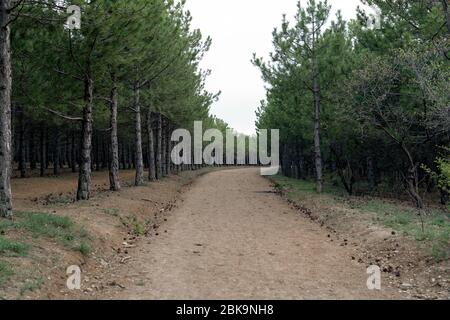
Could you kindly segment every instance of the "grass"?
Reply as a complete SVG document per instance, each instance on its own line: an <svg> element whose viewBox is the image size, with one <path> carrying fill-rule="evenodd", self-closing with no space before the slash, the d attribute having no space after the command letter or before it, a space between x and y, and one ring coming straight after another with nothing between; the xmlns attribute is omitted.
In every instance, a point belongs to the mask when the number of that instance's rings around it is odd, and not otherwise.
<svg viewBox="0 0 450 320"><path fill-rule="evenodd" d="M135 215L130 215L126 217L120 217L120 219L123 225L129 229L134 235L141 236L145 234L146 230L145 226L139 221Z"/></svg>
<svg viewBox="0 0 450 320"><path fill-rule="evenodd" d="M22 256L22 257L27 255L29 249L29 245L14 241L8 240L1 236L0 237L0 256L15 257Z"/></svg>
<svg viewBox="0 0 450 320"><path fill-rule="evenodd" d="M39 278L33 281L29 281L22 285L22 286L20 289L20 296L24 296L23 295L28 292L33 292L41 288L41 287L44 282L43 278Z"/></svg>
<svg viewBox="0 0 450 320"><path fill-rule="evenodd" d="M431 256L437 261L442 261L450 258L450 216L442 210L435 209L429 210L426 215L419 216L417 209L399 202L389 201L379 198L367 199L355 197L348 197L344 189L329 183L324 185L324 195L319 195L315 193L315 182L294 179L281 176L275 176L270 178L277 190L283 192L290 200L300 202L312 197L319 198L322 203L333 204L337 206L343 206L355 209L361 212L372 214L374 222L385 226L405 235L413 238L417 241L431 248Z"/></svg>
<svg viewBox="0 0 450 320"><path fill-rule="evenodd" d="M270 177L271 181L275 183L275 188L281 191L286 191L290 192L294 195L300 195L297 193L310 194L316 194L315 187L315 183L308 180L304 180L294 179L286 177L279 175L275 175L277 176ZM324 183L324 193L326 194L343 197L347 194L344 189L331 183Z"/></svg>
<svg viewBox="0 0 450 320"><path fill-rule="evenodd" d="M0 287L4 285L4 283L8 281L10 277L14 274L14 272L10 265L5 262L0 261Z"/></svg>
<svg viewBox="0 0 450 320"><path fill-rule="evenodd" d="M425 215L419 216L419 212L415 208L384 201L381 199L374 199L360 204L359 209L376 214L375 219L387 227L402 233L407 236L411 236L418 242L430 244L432 248L431 256L437 261L447 260L450 256L450 219L445 212L438 210L431 210Z"/></svg>
<svg viewBox="0 0 450 320"><path fill-rule="evenodd" d="M70 196L66 195L60 195L54 196L56 195L51 195L46 198L46 203L44 203L48 206L52 206L56 207L63 206L69 204L73 202L73 200Z"/></svg>
<svg viewBox="0 0 450 320"><path fill-rule="evenodd" d="M88 255L92 250L89 244L89 236L85 229L78 226L69 218L46 213L26 212L16 212L14 221L0 219L0 258L5 257L9 258L14 257L26 257L32 245L5 238L9 232L19 231L21 236L26 239L30 237L37 238L45 238L53 240L62 245L72 250L77 251L84 255ZM0 260L0 288L14 275L14 271L10 264L5 261ZM40 278L34 281L28 281L21 287L20 292L21 296L29 291L35 291L41 287L43 280Z"/></svg>
<svg viewBox="0 0 450 320"><path fill-rule="evenodd" d="M0 232L4 233L10 230L19 230L29 232L33 238L43 237L55 240L64 246L83 253L88 252L86 242L89 240L89 236L85 229L79 227L68 217L59 216L46 213L28 212L17 212L15 215L15 221L1 221L0 228ZM3 252L2 249L4 247L4 252L10 252L20 255L26 252L28 246L22 244L6 240L2 242L2 238L0 238L0 254Z"/></svg>
<svg viewBox="0 0 450 320"><path fill-rule="evenodd" d="M115 216L113 217L118 217L120 213L120 210L116 208L106 208L108 209L103 209L103 212L108 215Z"/></svg>

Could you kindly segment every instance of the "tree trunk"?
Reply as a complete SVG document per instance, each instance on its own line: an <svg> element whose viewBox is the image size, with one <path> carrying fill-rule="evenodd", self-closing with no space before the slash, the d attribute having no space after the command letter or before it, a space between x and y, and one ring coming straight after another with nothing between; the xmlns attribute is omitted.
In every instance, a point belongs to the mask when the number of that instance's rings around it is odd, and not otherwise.
<svg viewBox="0 0 450 320"><path fill-rule="evenodd" d="M46 164L46 132L44 127L41 128L40 141L40 175L42 178L45 174Z"/></svg>
<svg viewBox="0 0 450 320"><path fill-rule="evenodd" d="M323 178L322 157L321 148L320 125L321 102L320 93L320 88L317 80L315 77L313 88L315 114L314 123L314 153L316 173L316 189L317 193L323 193Z"/></svg>
<svg viewBox="0 0 450 320"><path fill-rule="evenodd" d="M316 29L316 17L314 16L312 23L312 64L313 66L312 71L313 85L312 92L313 90L314 110L314 154L316 174L316 189L317 193L323 193L323 171L322 164L321 141L320 133L321 99L321 90L319 82L319 78L320 76L317 58L316 49L317 33L321 31Z"/></svg>
<svg viewBox="0 0 450 320"><path fill-rule="evenodd" d="M408 172L406 178L406 184L407 190L410 195L415 203L418 209L423 209L423 201L420 195L419 190L419 180L417 167L419 166L414 162L412 155L407 148L402 142L401 145L403 151L407 157L409 161L409 165Z"/></svg>
<svg viewBox="0 0 450 320"><path fill-rule="evenodd" d="M94 134L95 140L94 138L95 144L94 142L95 149L94 147L95 152L94 156L95 170L96 171L100 171L101 166L100 165L100 149L99 134L97 133Z"/></svg>
<svg viewBox="0 0 450 320"><path fill-rule="evenodd" d="M142 147L142 131L140 103L140 91L136 86L134 89L134 98L135 120L135 167L136 171L135 182L135 186L139 186L144 184L144 169Z"/></svg>
<svg viewBox="0 0 450 320"><path fill-rule="evenodd" d="M29 144L30 168L31 170L35 170L37 168L36 161L36 152L35 137L34 133L35 131L33 127L31 127L31 129L29 133Z"/></svg>
<svg viewBox="0 0 450 320"><path fill-rule="evenodd" d="M76 172L77 160L76 154L77 156L76 140L75 133L72 133L71 144L71 169L74 174Z"/></svg>
<svg viewBox="0 0 450 320"><path fill-rule="evenodd" d="M90 198L91 180L91 160L92 142L93 120L92 110L93 106L93 80L88 77L85 81L85 104L83 112L82 134L79 175L77 195L77 200L87 200Z"/></svg>
<svg viewBox="0 0 450 320"><path fill-rule="evenodd" d="M23 110L19 110L19 163L20 178L25 178L26 176L26 157L25 136L25 122L24 117Z"/></svg>
<svg viewBox="0 0 450 320"><path fill-rule="evenodd" d="M147 111L147 123L148 145L148 155L149 171L149 175L148 177L149 181L155 181L156 179L156 171L155 156L154 141L154 137L152 123L152 112L150 106Z"/></svg>
<svg viewBox="0 0 450 320"><path fill-rule="evenodd" d="M11 129L11 92L12 86L11 63L10 32L10 28L8 24L10 18L8 10L11 4L10 0L2 0L0 3L0 217L13 218L12 205L11 180L12 167L11 160L12 153L11 146L12 142Z"/></svg>
<svg viewBox="0 0 450 320"><path fill-rule="evenodd" d="M441 0L443 7L444 16L446 20L446 24L448 33L450 36L450 14L449 9L448 0Z"/></svg>
<svg viewBox="0 0 450 320"><path fill-rule="evenodd" d="M162 178L162 118L161 114L158 114L157 129L157 143L156 164L156 179L158 179L158 180Z"/></svg>
<svg viewBox="0 0 450 320"><path fill-rule="evenodd" d="M165 160L166 158L166 174L169 175L171 174L171 128L170 123L167 123L166 136L166 155Z"/></svg>
<svg viewBox="0 0 450 320"><path fill-rule="evenodd" d="M54 143L53 162L53 167L54 175L57 176L59 175L60 161L60 134L59 129L60 128L56 127L54 129Z"/></svg>
<svg viewBox="0 0 450 320"><path fill-rule="evenodd" d="M371 191L371 192L375 189L376 183L374 167L374 162L372 157L370 155L367 159L367 180L368 178L369 191Z"/></svg>
<svg viewBox="0 0 450 320"><path fill-rule="evenodd" d="M119 173L119 155L118 132L117 122L118 104L118 91L116 83L117 80L114 72L111 76L113 84L112 86L110 100L110 125L111 131L110 140L110 160L109 171L110 189L113 191L119 191L121 187L120 188Z"/></svg>

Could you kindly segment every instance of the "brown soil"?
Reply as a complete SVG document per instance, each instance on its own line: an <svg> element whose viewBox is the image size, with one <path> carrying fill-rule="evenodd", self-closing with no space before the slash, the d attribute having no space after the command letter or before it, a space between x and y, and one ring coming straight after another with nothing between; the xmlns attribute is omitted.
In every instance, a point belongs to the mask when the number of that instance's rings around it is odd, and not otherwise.
<svg viewBox="0 0 450 320"><path fill-rule="evenodd" d="M151 237L155 229L163 220L163 212L170 209L180 195L184 187L197 176L210 170L191 171L140 187L130 187L134 180L134 171L121 171L122 191L116 193L108 191L108 172L93 172L93 196L90 201L73 202L77 181L77 174L65 174L59 177L13 179L14 206L16 211L35 212L44 212L69 217L88 231L91 236L93 252L87 256L64 247L60 243L43 238L34 238L25 232L13 231L8 233L8 238L32 244L33 248L28 257L14 257L5 259L9 264L13 265L16 273L4 288L0 288L0 298L14 299L19 298L36 299L87 298L93 292L114 284L103 281L103 274L111 274L113 269L122 265L121 261L129 256L128 249L124 248L123 242L127 241L131 247L142 238ZM71 265L80 265L83 275L83 291L69 291L66 287L66 268ZM31 283L36 279L43 279L44 283L38 291L18 295L25 282ZM143 227L142 234L137 234L133 231L134 219Z"/></svg>
<svg viewBox="0 0 450 320"><path fill-rule="evenodd" d="M167 215L168 222L162 225L159 235L135 249L130 260L110 278L109 283L120 283L122 289L102 291L96 298L145 299L363 299L402 298L385 283L381 291L369 291L366 285L367 277L365 265L352 260L352 251L330 241L325 230L302 215L274 193L269 182L260 176L258 169L240 169L215 172L199 178L185 195L179 207Z"/></svg>
<svg viewBox="0 0 450 320"><path fill-rule="evenodd" d="M359 210L357 205L368 200L363 197L351 197L343 198L325 194L319 195L312 193L297 194L298 200L295 195L281 194L284 198L302 213L315 223L320 225L328 231L331 240L342 246L348 247L353 251L352 256L356 260L367 265L376 265L380 267L383 273L384 282L397 288L398 292L407 299L435 299L450 300L450 260L438 262L432 257L430 245L418 242L414 238L383 226L381 222L375 221L373 214ZM392 201L397 205L407 208L411 205L397 199Z"/></svg>
<svg viewBox="0 0 450 320"><path fill-rule="evenodd" d="M368 261L365 248L352 239L346 241L321 223L312 220L299 208L287 202L274 192L270 182L259 175L258 168L213 171L189 183L210 169L193 172L186 172L143 187L125 187L119 194L107 191L107 173L94 173L95 196L89 201L75 203L63 202L73 197L77 177L69 174L59 178L34 178L14 181L15 205L19 211L43 211L69 216L78 223L85 226L93 237L94 252L87 257L60 247L44 239L36 240L33 258L39 258L37 263L29 258L18 258L17 263L30 272L16 276L5 292L0 292L1 297L15 298L21 281L26 277L36 277L36 271L46 280L39 291L27 293L24 298L35 299L224 299L404 299L412 296L399 292L396 284L383 272L381 291L369 291L366 286ZM66 288L66 268L74 263L82 267L82 291L71 291ZM134 171L121 172L124 185L133 181ZM133 220L145 228L136 235ZM372 241L363 235L364 241Z"/></svg>

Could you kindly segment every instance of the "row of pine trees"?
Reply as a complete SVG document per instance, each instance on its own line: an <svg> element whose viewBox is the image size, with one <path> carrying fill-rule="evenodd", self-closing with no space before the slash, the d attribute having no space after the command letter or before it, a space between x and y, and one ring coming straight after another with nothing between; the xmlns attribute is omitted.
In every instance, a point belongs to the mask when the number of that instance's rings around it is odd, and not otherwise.
<svg viewBox="0 0 450 320"><path fill-rule="evenodd" d="M330 5L324 0L310 0L298 4L298 11L293 22L284 17L281 26L273 31L274 50L267 62L255 55L254 63L260 70L268 88L267 96L257 112L259 129L281 128L281 154L282 170L285 175L301 179L315 177L318 193L322 192L325 181L340 184L350 193L408 195L419 209L424 206L424 198L440 192L442 204L447 202L450 186L450 16L447 0L364 0L365 4L372 6L378 14L374 15L359 8L357 18L346 22L339 12L333 19Z"/></svg>
<svg viewBox="0 0 450 320"><path fill-rule="evenodd" d="M46 0L42 1L24 0L0 0L0 216L12 218L11 177L17 168L19 176L26 177L32 174L46 175L51 169L57 176L62 170L78 172L77 200L87 200L91 194L91 170L109 170L111 190L120 190L120 169L134 168L136 172L135 182L136 186L160 178L184 167L175 167L170 163L171 133L176 128L192 129L194 120L203 121L204 129L213 128L226 129L227 125L209 114L210 106L220 95L207 92L203 86L210 71L200 69L199 63L211 44L211 38L203 38L201 32L191 27L191 16L184 6L184 1L164 0L106 0L84 1ZM71 4L79 7L79 29L71 25L77 12L67 9Z"/></svg>

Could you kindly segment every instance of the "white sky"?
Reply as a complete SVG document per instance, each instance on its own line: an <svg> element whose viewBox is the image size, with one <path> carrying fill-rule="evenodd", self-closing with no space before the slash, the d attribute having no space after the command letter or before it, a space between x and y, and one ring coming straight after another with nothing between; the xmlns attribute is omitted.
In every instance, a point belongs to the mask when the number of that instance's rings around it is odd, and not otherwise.
<svg viewBox="0 0 450 320"><path fill-rule="evenodd" d="M261 78L259 70L251 64L252 55L267 57L272 50L272 32L274 28L280 26L283 13L291 22L296 10L297 0L187 0L186 7L191 13L193 17L193 27L201 29L204 36L211 36L213 41L211 49L206 55L201 65L202 69L212 69L212 74L207 81L207 89L212 92L223 91L220 100L212 106L211 112L225 121L234 129L241 133L250 134L255 133L255 111L265 97L264 83ZM344 19L348 20L356 16L356 7L361 4L359 0L328 0L333 9L332 18L339 8L342 12ZM307 0L301 0L302 4L306 4Z"/></svg>

